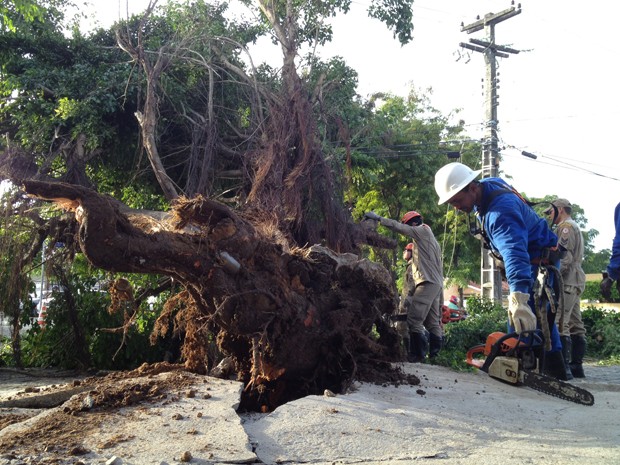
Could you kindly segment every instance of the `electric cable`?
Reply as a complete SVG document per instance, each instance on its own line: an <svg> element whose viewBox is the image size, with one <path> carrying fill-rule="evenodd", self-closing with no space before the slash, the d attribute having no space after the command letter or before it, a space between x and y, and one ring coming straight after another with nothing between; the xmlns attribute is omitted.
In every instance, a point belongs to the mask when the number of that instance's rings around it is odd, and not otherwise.
<svg viewBox="0 0 620 465"><path fill-rule="evenodd" d="M616 181L620 181L620 178L607 175L593 170L578 166L576 164L570 163L559 158L553 157L546 155L534 153L520 149L513 145L508 145L505 147L520 151L522 156L526 153L529 161L530 161L571 170L581 172ZM516 159L516 155L510 154L504 154L504 156L515 157ZM535 156L537 158L533 158L531 155ZM541 158L547 159L542 161Z"/></svg>

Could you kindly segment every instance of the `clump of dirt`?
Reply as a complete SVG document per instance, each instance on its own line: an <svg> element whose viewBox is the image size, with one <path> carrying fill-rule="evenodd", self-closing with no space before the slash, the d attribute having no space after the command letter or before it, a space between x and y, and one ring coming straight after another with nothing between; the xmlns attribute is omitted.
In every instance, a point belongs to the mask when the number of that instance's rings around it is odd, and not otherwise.
<svg viewBox="0 0 620 465"><path fill-rule="evenodd" d="M77 416L56 412L35 421L27 431L20 431L13 434L5 435L0 442L0 452L5 456L12 454L35 456L44 452L55 452L70 455L70 451L80 447L81 437L91 431L97 430L103 418L101 413L94 412L93 414Z"/></svg>
<svg viewBox="0 0 620 465"><path fill-rule="evenodd" d="M380 361L366 361L366 363L359 365L356 378L357 381L386 386L389 385L397 386L402 385L409 385L416 386L420 384L419 378L415 375L403 372L401 368L388 362Z"/></svg>
<svg viewBox="0 0 620 465"><path fill-rule="evenodd" d="M166 363L158 363L151 365L144 365L135 370L111 373L101 377L89 377L80 382L89 388L64 403L62 409L53 410L47 415L39 415L27 429L4 435L0 441L0 453L7 457L15 454L35 456L44 452L54 452L60 455L82 455L90 452L81 446L81 438L93 431L98 430L103 421L109 416L118 412L121 408L137 404L146 404L159 401L170 402L181 396L188 396L188 387L195 383L195 375L185 371L182 366ZM2 418L0 430L11 424L23 421L28 416L11 415ZM153 378L163 372L178 372L171 376ZM62 385L54 389L62 390ZM119 437L119 441L128 439Z"/></svg>

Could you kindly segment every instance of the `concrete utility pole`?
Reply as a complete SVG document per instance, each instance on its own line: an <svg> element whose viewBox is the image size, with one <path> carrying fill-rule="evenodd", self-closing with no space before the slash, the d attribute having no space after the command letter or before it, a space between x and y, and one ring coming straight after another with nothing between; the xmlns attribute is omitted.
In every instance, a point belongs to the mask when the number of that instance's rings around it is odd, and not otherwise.
<svg viewBox="0 0 620 465"><path fill-rule="evenodd" d="M496 177L498 173L499 159L498 154L499 150L497 133L498 121L497 113L498 99L497 91L499 82L496 71L496 57L508 58L512 54L518 54L517 50L495 44L495 25L521 13L521 5L519 4L516 9L514 6L498 13L488 13L484 17L466 26L461 23L461 31L470 34L484 29L487 36L486 40L469 39L469 43L459 43L464 48L484 54L486 67L484 92L486 105L485 115L486 119L486 129L482 151L482 177ZM485 248L483 243L481 251L481 284L482 296L498 302L502 301L501 282L501 276L499 271L495 266L490 252Z"/></svg>

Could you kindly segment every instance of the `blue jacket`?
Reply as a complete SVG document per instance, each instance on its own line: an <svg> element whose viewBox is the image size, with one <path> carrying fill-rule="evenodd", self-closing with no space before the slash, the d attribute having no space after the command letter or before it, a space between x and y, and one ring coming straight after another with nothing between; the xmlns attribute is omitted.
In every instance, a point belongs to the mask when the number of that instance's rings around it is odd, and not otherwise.
<svg viewBox="0 0 620 465"><path fill-rule="evenodd" d="M615 232L615 236L613 240L612 249L612 253L609 264L607 270L608 275L614 280L618 280L620 277L620 202L616 207L614 212Z"/></svg>
<svg viewBox="0 0 620 465"><path fill-rule="evenodd" d="M483 227L491 243L492 249L502 255L510 292L517 292L530 293L535 277L535 272L532 268L532 260L540 257L544 248L557 246L558 237L552 231L545 220L537 215L535 211L514 193L505 193L493 196L492 191L512 189L506 182L499 178L486 178L479 181L482 188L482 200L481 205L475 205L475 211L483 221Z"/></svg>

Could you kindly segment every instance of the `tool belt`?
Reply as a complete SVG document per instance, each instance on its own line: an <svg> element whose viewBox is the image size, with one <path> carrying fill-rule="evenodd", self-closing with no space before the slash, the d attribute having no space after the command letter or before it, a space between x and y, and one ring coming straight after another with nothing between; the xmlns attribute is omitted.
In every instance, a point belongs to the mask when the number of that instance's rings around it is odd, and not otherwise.
<svg viewBox="0 0 620 465"><path fill-rule="evenodd" d="M552 247L544 248L540 257L533 258L530 262L533 265L553 265L566 256L567 249L558 244L556 247ZM502 279L506 280L506 272L503 257L497 252L491 249L491 255L496 269L500 272Z"/></svg>
<svg viewBox="0 0 620 465"><path fill-rule="evenodd" d="M531 260L531 264L538 265L552 265L556 263L560 260L566 255L567 249L558 243L558 246L544 248L540 257L537 257Z"/></svg>
<svg viewBox="0 0 620 465"><path fill-rule="evenodd" d="M542 251L541 256L531 259L530 263L534 265L552 265L566 256L567 249L559 244L557 246L544 248ZM505 268L503 258L500 254L492 249L490 249L493 260L496 268L505 273Z"/></svg>

